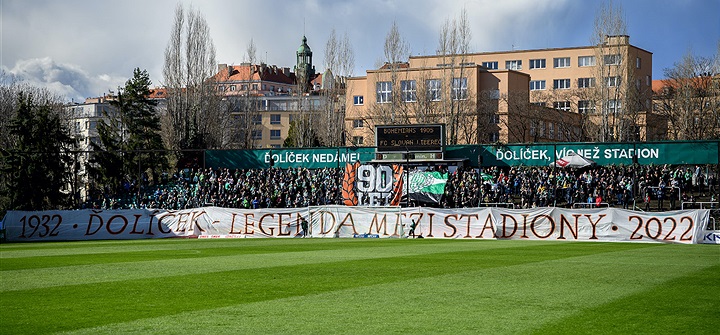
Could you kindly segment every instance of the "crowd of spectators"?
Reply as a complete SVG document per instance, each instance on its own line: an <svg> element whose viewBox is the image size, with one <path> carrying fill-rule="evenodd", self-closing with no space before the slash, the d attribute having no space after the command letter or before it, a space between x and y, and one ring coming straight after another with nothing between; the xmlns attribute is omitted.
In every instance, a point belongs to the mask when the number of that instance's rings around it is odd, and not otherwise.
<svg viewBox="0 0 720 335"><path fill-rule="evenodd" d="M571 207L599 207L604 206L621 207L627 209L656 210L679 209L680 202L693 202L699 199L710 201L717 201L718 186L717 172L703 166L663 166L604 166L582 169L554 169L550 167L514 167L504 168L494 167L480 171L472 169L460 170L451 175L446 186L445 207L471 207L487 205L496 206L506 204L510 207L529 208L550 206ZM637 185L632 181L637 179Z"/></svg>
<svg viewBox="0 0 720 335"><path fill-rule="evenodd" d="M109 196L105 193L90 201L85 207L104 208L160 208L173 210L209 206L240 208L267 208L302 207L318 205L336 204L343 170L332 168L314 169L300 168L278 169L207 169L182 169L171 174L167 173L161 175L158 182L136 188L131 184L122 195Z"/></svg>
<svg viewBox="0 0 720 335"><path fill-rule="evenodd" d="M463 168L450 172L441 203L422 205L452 208L488 206L502 206L518 208L529 208L550 206L565 207L596 207L607 206L646 210L665 210L679 209L680 202L691 202L701 199L705 201L717 201L718 179L714 166L604 166L581 169L564 169L548 167L492 167L479 169ZM108 209L131 208L159 208L173 210L209 206L237 208L278 208L341 204L341 188L344 168L309 169L305 168L235 169L185 169L163 174L150 181L146 179L138 186L130 182L121 194L100 193L86 202L83 207Z"/></svg>

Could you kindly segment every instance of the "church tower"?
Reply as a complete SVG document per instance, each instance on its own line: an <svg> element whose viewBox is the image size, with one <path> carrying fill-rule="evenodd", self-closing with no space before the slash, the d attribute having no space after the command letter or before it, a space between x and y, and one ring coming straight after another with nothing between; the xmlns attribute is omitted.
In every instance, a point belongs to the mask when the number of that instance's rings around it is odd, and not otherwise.
<svg viewBox="0 0 720 335"><path fill-rule="evenodd" d="M312 64L312 52L310 48L307 43L307 38L303 36L301 45L297 51L297 63L294 70L299 85L302 92L308 92L309 85L311 80L315 77L315 68Z"/></svg>

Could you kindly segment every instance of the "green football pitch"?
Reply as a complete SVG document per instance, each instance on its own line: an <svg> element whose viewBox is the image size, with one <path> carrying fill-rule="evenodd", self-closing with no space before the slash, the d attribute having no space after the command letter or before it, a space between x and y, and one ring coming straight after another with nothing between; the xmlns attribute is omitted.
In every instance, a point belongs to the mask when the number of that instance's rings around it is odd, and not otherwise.
<svg viewBox="0 0 720 335"><path fill-rule="evenodd" d="M720 328L720 245L679 245L671 244L411 239L242 239L209 240L169 239L155 240L0 244L0 334L82 333L200 334L386 334L390 333L511 334L525 333L716 334Z"/></svg>

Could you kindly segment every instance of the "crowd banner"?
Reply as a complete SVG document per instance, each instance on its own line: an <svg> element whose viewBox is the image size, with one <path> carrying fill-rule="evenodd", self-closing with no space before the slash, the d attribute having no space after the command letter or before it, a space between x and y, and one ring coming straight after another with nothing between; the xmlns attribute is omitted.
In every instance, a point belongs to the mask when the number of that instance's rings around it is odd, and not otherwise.
<svg viewBox="0 0 720 335"><path fill-rule="evenodd" d="M404 198L409 193L409 200L416 203L423 203L440 204L444 194L449 174L447 172L443 173L436 171L426 171L412 170L409 174L409 182L406 187L404 187L402 191ZM407 183L407 174L403 174L403 183Z"/></svg>
<svg viewBox="0 0 720 335"><path fill-rule="evenodd" d="M371 235L383 238L393 237L422 236L426 238L492 239L579 241L655 242L668 243L718 243L717 231L705 231L710 215L708 209L700 209L646 213L613 208L589 209L540 208L532 209L474 208L451 209L351 206L334 205L300 208L237 209L231 208L205 207L175 211L143 209L98 211L94 210L23 212L10 210L4 218L7 242L40 241L190 237L208 238L221 237L260 238L265 237L284 238L304 236L321 238L334 237L355 237L361 235ZM303 232L303 221L307 222L308 232Z"/></svg>
<svg viewBox="0 0 720 335"><path fill-rule="evenodd" d="M404 189L404 180L402 177L404 169L402 165L396 164L361 164L359 161L354 163L346 165L344 170L341 194L343 199L343 204L347 206L398 206Z"/></svg>
<svg viewBox="0 0 720 335"><path fill-rule="evenodd" d="M547 166L554 161L571 153L590 159L602 166L611 165L633 165L633 157L637 157L637 161L639 165L688 164L718 164L718 153L720 142L716 141L684 141L662 142L612 143L563 143L529 144L487 145L472 145L452 146L447 148L445 157L454 159L467 158L475 167L481 158L483 166Z"/></svg>
<svg viewBox="0 0 720 335"><path fill-rule="evenodd" d="M453 209L438 209L418 208L417 213L404 213L409 217L413 217L419 224L415 232L429 238L498 239L511 239L579 241L647 242L684 243L702 243L702 233L709 219L709 210L692 210L650 213L631 211L613 208L591 209L570 209L545 207L532 209L479 208Z"/></svg>
<svg viewBox="0 0 720 335"><path fill-rule="evenodd" d="M472 166L547 166L554 161L571 153L590 159L602 166L613 165L631 165L635 156L640 165L687 164L719 164L720 140L703 140L698 141L631 142L615 143L567 142L531 144L453 145L443 147L445 159L466 161ZM349 163L359 162L365 164L376 162L376 147L335 147L333 148L288 148L245 150L205 150L204 166L214 168L246 169L283 168L306 168L310 169L327 168L342 168Z"/></svg>
<svg viewBox="0 0 720 335"><path fill-rule="evenodd" d="M403 208L395 206L380 207L360 206L326 206L310 207L308 212L310 225L308 236L313 237L337 237L336 238L355 237L359 235L377 235L380 237L403 237L407 235L404 228L407 224L407 220L403 220Z"/></svg>
<svg viewBox="0 0 720 335"><path fill-rule="evenodd" d="M276 167L282 169L303 167L308 169L329 168L343 168L346 163L361 162L368 162L375 158L375 147L339 147L337 148L287 149L237 150L207 150L205 157L205 166L215 168L252 169Z"/></svg>

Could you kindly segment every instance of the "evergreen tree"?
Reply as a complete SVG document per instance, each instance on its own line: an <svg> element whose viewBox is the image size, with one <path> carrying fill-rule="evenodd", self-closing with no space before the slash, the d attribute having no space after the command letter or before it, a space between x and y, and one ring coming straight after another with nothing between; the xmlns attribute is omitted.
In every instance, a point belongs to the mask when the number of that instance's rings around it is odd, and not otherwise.
<svg viewBox="0 0 720 335"><path fill-rule="evenodd" d="M133 184L139 186L141 174L148 171L152 173L167 168L167 162L160 132L160 121L154 110L156 103L149 99L151 82L147 71L136 68L131 79L127 81L124 88L119 89L117 100L110 102L114 109L109 113L105 113L104 118L97 126L100 143L91 144L94 154L90 161L89 171L94 180L102 187L102 191L108 196L115 196L124 191L128 191L128 185Z"/></svg>
<svg viewBox="0 0 720 335"><path fill-rule="evenodd" d="M151 82L147 71L136 68L131 79L127 81L125 87L120 93L117 101L112 103L120 113L127 135L125 150L129 152L128 171L137 171L138 167L143 171L150 168L155 171L167 168L167 159L163 152L165 150L160 132L161 128L159 116L155 112L156 102L149 99Z"/></svg>
<svg viewBox="0 0 720 335"><path fill-rule="evenodd" d="M72 181L73 152L75 143L59 114L48 105L37 105L34 101L32 96L21 93L18 98L19 100L17 112L11 120L9 128L10 135L16 139L17 145L2 156L2 172L9 177L4 179L6 183L2 188L11 202L10 208L21 210L46 210L62 208L71 204L71 196L63 192Z"/></svg>

